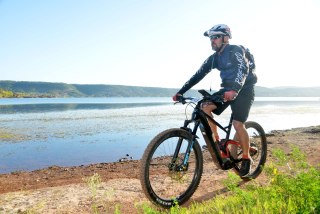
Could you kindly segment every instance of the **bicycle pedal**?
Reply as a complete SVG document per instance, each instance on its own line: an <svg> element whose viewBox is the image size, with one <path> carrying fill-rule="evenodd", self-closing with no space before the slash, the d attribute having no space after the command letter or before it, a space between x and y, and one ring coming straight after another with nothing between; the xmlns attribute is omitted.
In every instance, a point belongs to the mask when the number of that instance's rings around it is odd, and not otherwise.
<svg viewBox="0 0 320 214"><path fill-rule="evenodd" d="M203 145L202 148L202 149L207 150L208 150L208 149L207 145Z"/></svg>

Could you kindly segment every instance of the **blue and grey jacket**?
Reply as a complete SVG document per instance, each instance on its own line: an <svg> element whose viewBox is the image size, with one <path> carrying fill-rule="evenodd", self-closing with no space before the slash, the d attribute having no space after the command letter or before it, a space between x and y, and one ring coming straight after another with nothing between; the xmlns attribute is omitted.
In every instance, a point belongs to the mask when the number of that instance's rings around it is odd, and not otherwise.
<svg viewBox="0 0 320 214"><path fill-rule="evenodd" d="M216 53L207 58L201 66L199 70L192 76L190 80L185 83L185 84L178 93L183 94L195 85L207 75L211 70L217 68L220 72L220 76L222 80L221 88L222 87L227 90L233 90L239 93L242 88L247 88L254 87L257 81L257 77L255 73L255 69L249 69L249 62L245 55L245 51L241 47L233 45L231 46L228 44L222 52Z"/></svg>

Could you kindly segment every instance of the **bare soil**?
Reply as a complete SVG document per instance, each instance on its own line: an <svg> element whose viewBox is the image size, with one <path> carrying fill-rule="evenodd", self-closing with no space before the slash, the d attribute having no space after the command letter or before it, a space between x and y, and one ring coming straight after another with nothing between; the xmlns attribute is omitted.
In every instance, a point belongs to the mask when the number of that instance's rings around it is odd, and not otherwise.
<svg viewBox="0 0 320 214"><path fill-rule="evenodd" d="M113 213L115 204L122 206L118 209L125 213L137 213L134 203L141 204L147 200L141 188L139 177L139 160L132 160L123 162L92 164L87 166L67 167L54 166L43 169L30 172L17 171L10 174L0 174L0 212L9 213L22 213L27 211L37 213L93 213L91 192L87 185L81 178L91 177L94 173L98 173L103 181L98 191L97 200L103 199L105 207L99 202L98 207L101 213L106 213L107 202L110 202L107 213ZM285 153L289 155L291 143L299 147L306 154L309 163L317 167L320 162L320 126L312 126L314 127L296 128L288 130L273 131L267 135L268 149L268 162L273 159L270 150L274 148L281 148ZM212 199L218 194L228 192L220 182L227 177L228 171L218 170L212 161L208 151L204 151L204 172L199 187L193 196L184 206L189 206L193 201L200 202ZM263 173L256 180L263 183L266 178Z"/></svg>

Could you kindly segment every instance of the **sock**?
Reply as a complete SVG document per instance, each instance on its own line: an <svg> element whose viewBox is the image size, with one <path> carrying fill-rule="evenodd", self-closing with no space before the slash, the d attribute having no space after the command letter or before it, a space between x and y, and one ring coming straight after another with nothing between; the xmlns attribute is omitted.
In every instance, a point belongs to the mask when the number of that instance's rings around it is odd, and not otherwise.
<svg viewBox="0 0 320 214"><path fill-rule="evenodd" d="M215 136L215 139L219 141L220 141L220 137L219 136Z"/></svg>
<svg viewBox="0 0 320 214"><path fill-rule="evenodd" d="M249 155L243 155L242 158L245 159L249 159Z"/></svg>

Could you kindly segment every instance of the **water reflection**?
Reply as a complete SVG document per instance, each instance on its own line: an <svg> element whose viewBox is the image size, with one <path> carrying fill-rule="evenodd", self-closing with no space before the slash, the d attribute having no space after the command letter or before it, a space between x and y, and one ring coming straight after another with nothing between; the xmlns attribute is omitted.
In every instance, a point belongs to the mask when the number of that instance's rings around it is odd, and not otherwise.
<svg viewBox="0 0 320 214"><path fill-rule="evenodd" d="M73 110L95 110L116 109L131 108L146 107L157 106L172 105L172 103L166 103L168 102L164 103L101 103L89 104L91 103L83 104L34 104L12 105L0 105L0 114L15 114L20 113L18 114L31 113L36 113L57 112Z"/></svg>

